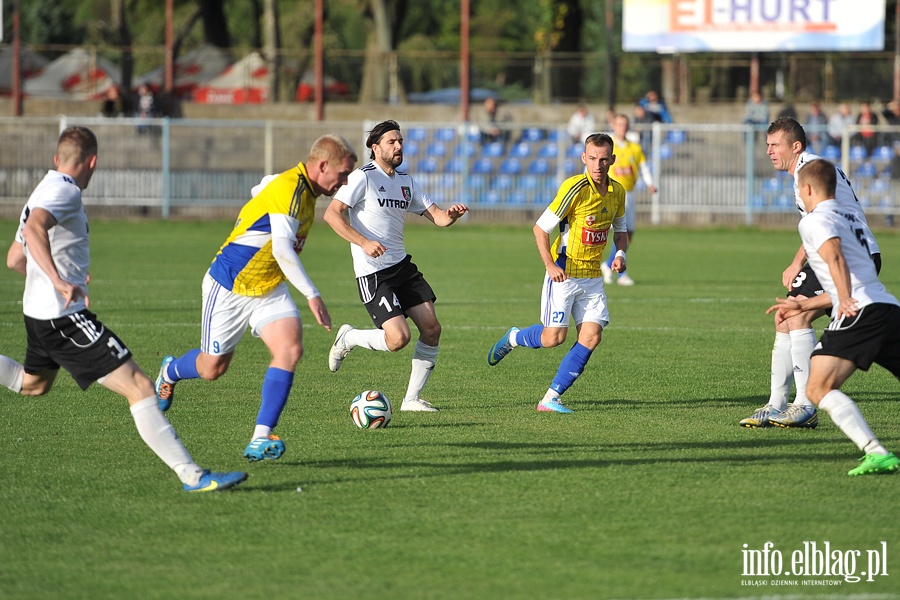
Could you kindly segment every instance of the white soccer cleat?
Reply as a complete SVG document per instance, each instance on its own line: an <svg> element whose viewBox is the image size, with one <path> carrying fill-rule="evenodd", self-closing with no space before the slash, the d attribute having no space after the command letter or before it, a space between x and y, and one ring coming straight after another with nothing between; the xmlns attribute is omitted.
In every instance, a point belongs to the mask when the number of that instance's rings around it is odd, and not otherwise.
<svg viewBox="0 0 900 600"><path fill-rule="evenodd" d="M415 398L414 400L406 399L401 403L400 411L423 412L438 412L438 409L428 402L420 398Z"/></svg>
<svg viewBox="0 0 900 600"><path fill-rule="evenodd" d="M618 275L617 281L618 285L623 286L631 286L635 285L635 281L626 273L622 273Z"/></svg>
<svg viewBox="0 0 900 600"><path fill-rule="evenodd" d="M332 347L329 353L329 368L333 373L339 370L344 360L349 354L352 349L345 345L344 338L348 332L354 329L350 324L344 324L339 329Z"/></svg>
<svg viewBox="0 0 900 600"><path fill-rule="evenodd" d="M614 282L613 271L605 262L601 262L601 268L604 284L613 284Z"/></svg>

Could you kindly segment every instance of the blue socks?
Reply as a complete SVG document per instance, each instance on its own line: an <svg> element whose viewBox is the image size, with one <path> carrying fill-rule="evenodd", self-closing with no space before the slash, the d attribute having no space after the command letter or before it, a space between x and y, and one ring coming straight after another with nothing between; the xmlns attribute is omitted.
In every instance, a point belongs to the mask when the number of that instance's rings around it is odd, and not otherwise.
<svg viewBox="0 0 900 600"><path fill-rule="evenodd" d="M559 394L562 395L575 381L582 373L592 353L588 348L576 342L561 362L556 375L554 378L550 387Z"/></svg>
<svg viewBox="0 0 900 600"><path fill-rule="evenodd" d="M186 379L196 379L200 378L196 365L196 361L201 351L197 348L189 351L183 355L177 358L169 364L164 375L172 383L176 383L181 380Z"/></svg>
<svg viewBox="0 0 900 600"><path fill-rule="evenodd" d="M541 335L544 328L542 324L538 323L521 330L516 333L516 342L518 346L532 348L542 348Z"/></svg>
<svg viewBox="0 0 900 600"><path fill-rule="evenodd" d="M262 388L262 400L256 423L260 425L264 425L274 429L286 404L293 382L295 373L274 367L268 367L265 375Z"/></svg>

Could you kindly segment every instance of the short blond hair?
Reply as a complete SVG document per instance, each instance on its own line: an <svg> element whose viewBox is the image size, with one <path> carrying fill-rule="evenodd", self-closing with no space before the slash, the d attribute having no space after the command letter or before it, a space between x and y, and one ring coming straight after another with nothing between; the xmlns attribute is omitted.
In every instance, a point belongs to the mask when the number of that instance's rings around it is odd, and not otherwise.
<svg viewBox="0 0 900 600"><path fill-rule="evenodd" d="M358 160L357 154L349 142L344 137L333 134L327 134L316 139L309 151L308 162L312 162L318 160L324 160L331 164L335 162L341 161L349 157L355 162Z"/></svg>

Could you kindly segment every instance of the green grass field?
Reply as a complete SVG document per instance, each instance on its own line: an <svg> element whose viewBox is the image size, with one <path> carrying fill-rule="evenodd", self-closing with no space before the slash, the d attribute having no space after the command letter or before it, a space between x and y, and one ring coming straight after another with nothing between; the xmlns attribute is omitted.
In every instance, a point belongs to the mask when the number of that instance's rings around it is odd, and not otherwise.
<svg viewBox="0 0 900 600"><path fill-rule="evenodd" d="M333 335L315 324L301 295L295 293L304 318L305 353L279 432L287 443L287 455L275 463L249 465L240 457L252 431L267 354L260 340L245 336L229 373L217 382L182 382L169 417L199 464L217 470L248 470L251 478L233 492L192 496L139 439L124 401L97 385L82 394L66 374L46 398L23 398L0 388L0 598L71 598L538 599L808 597L900 598L900 530L897 517L899 476L847 477L860 453L823 413L818 430L746 430L736 424L768 398L772 322L764 313L780 290L780 274L799 244L796 231L642 229L628 257L636 287L608 289L612 322L584 374L564 398L574 415L542 414L534 410L574 336L558 349L516 351L493 369L486 364L487 349L510 326L537 322L542 271L529 226L460 225L444 231L428 226L407 227L408 249L438 295L437 309L443 328L438 364L424 396L442 409L439 414L397 413L387 430L358 431L349 420L348 405L357 392L376 387L399 404L407 385L412 348L393 354L355 350L335 375L326 366ZM200 280L230 223L92 222L92 309L125 340L151 379L165 354L180 354L200 343ZM887 544L887 575L852 584L839 577L744 577L744 551L773 541L789 571L791 554L806 542L862 553L854 572L866 571L866 550ZM325 224L315 225L303 261L323 295L335 324L372 325L357 297L348 248ZM855 375L845 386L888 448L900 450L900 384L882 368ZM22 360L26 343L21 320L22 278L4 269L0 273L0 353ZM900 294L900 235L880 232L886 286ZM4 254L16 225L0 222ZM842 582L840 586L804 585L808 580Z"/></svg>

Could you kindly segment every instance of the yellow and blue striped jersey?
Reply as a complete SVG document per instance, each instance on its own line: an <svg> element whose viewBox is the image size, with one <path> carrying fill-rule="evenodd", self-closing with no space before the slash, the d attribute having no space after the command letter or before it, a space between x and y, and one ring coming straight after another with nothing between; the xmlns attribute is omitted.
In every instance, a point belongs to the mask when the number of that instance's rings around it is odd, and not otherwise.
<svg viewBox="0 0 900 600"><path fill-rule="evenodd" d="M609 179L605 196L600 194L591 178L585 173L565 179L548 209L560 218L560 235L550 248L555 262L571 277L582 278L600 277L602 256L614 218L625 216L625 189L619 182Z"/></svg>
<svg viewBox="0 0 900 600"><path fill-rule="evenodd" d="M236 294L254 297L268 294L286 278L272 253L272 230L270 220L272 214L286 215L297 222L295 249L298 253L302 250L315 216L316 198L304 164L300 163L295 167L282 173L270 182L254 197L243 206L231 233L216 255L210 268L210 275L221 285Z"/></svg>
<svg viewBox="0 0 900 600"><path fill-rule="evenodd" d="M627 192L633 191L636 185L639 174L640 165L647 160L640 145L627 140L623 143L616 140L613 151L616 157L615 163L611 165L609 175L618 182L621 183Z"/></svg>

